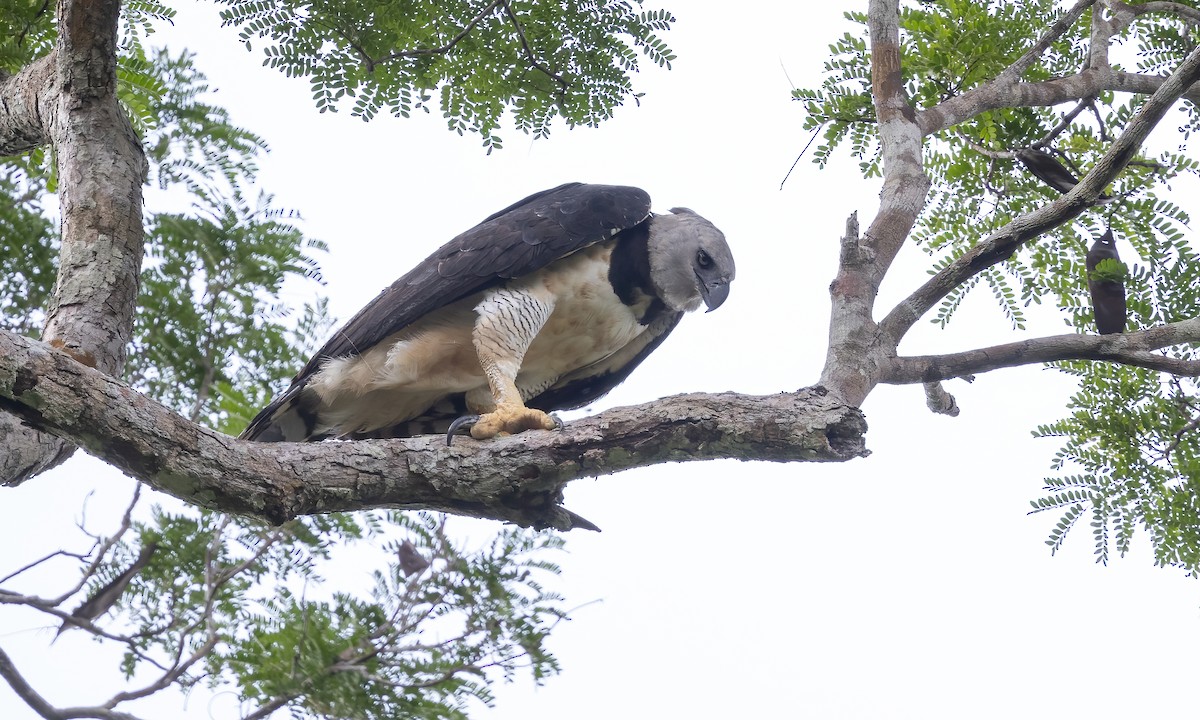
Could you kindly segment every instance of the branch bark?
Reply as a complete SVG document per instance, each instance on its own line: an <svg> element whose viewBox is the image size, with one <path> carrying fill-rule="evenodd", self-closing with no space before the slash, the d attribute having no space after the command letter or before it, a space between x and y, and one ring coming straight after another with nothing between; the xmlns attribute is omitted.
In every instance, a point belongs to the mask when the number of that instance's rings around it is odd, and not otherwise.
<svg viewBox="0 0 1200 720"><path fill-rule="evenodd" d="M1073 360L1108 361L1186 376L1200 376L1200 362L1169 357L1153 352L1168 347L1200 343L1200 317L1126 334L1098 335L1070 334L1038 338L957 353L929 356L898 357L889 363L879 381L888 384L928 383L1016 366Z"/></svg>
<svg viewBox="0 0 1200 720"><path fill-rule="evenodd" d="M142 190L148 168L141 145L116 97L117 34L120 0L60 1L57 6L58 37L53 54L34 63L5 83L0 95L20 102L5 102L0 121L8 120L16 132L5 140L5 148L23 151L48 141L54 146L60 183L61 239L58 275L42 338L88 365L116 375L122 369L131 335L143 251ZM59 463L74 451L68 444L20 426L13 418L0 416L0 438L7 450L0 464L0 483L16 484Z"/></svg>
<svg viewBox="0 0 1200 720"><path fill-rule="evenodd" d="M106 708L94 707L55 708L34 690L20 673L6 652L0 648L0 675L14 691L33 711L46 720L65 720L77 718L96 718L100 720L139 720L136 716Z"/></svg>
<svg viewBox="0 0 1200 720"><path fill-rule="evenodd" d="M884 172L880 209L864 237L859 238L857 218L848 221L837 276L830 287L831 313L829 345L820 383L849 404L859 406L877 382L878 365L890 351L879 344L873 309L881 282L912 229L931 184L923 168L922 137L904 87L901 69L898 0L871 0L868 25L871 44L871 70L873 101L878 120Z"/></svg>
<svg viewBox="0 0 1200 720"><path fill-rule="evenodd" d="M35 427L65 437L147 485L202 506L280 523L304 514L386 507L435 510L561 530L595 527L561 506L563 488L571 480L661 463L724 458L777 461L844 461L866 455L862 412L839 401L820 387L768 396L750 396L733 393L681 395L639 406L613 409L568 425L563 432L529 433L482 443L463 438L448 448L441 436L379 441L262 444L237 440L192 423L118 381L36 341L0 330L0 406Z"/></svg>

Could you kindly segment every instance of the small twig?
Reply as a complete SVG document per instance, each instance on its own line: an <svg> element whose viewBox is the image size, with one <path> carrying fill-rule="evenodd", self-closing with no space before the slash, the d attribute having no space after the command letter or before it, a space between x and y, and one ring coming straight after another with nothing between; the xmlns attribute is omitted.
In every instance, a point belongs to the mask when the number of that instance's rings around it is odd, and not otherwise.
<svg viewBox="0 0 1200 720"><path fill-rule="evenodd" d="M447 53L464 38L497 7L502 4L503 0L493 0L464 27L458 34L442 46L435 48L422 48L411 50L394 52L374 61L367 60L369 67L396 59L442 54Z"/></svg>
<svg viewBox="0 0 1200 720"><path fill-rule="evenodd" d="M139 482L135 487L132 499L126 509L116 532L108 538L103 540L87 532L83 525L86 518L82 519L79 526L84 533L94 538L99 545L98 549L93 545L96 554L95 559L90 563L77 583L74 587L56 598L55 605L61 604L68 598L81 590L96 572L106 555L132 526L132 512L140 497L142 486Z"/></svg>
<svg viewBox="0 0 1200 720"><path fill-rule="evenodd" d="M1090 106L1095 112L1095 106L1094 104L1095 96L1091 96L1083 99L1070 111L1063 116L1063 118L1040 139L1032 143L1030 147L1039 149L1049 147L1054 139L1069 127L1082 111Z"/></svg>
<svg viewBox="0 0 1200 720"><path fill-rule="evenodd" d="M34 690L16 668L9 656L0 647L0 675L20 698L36 713L46 720L67 720L73 718L95 718L99 720L140 720L136 716L103 707L77 707L60 709L53 706Z"/></svg>
<svg viewBox="0 0 1200 720"><path fill-rule="evenodd" d="M71 553L64 550L57 550L14 571L8 575L0 579L0 585L4 584L22 573L35 567L55 557L60 555L74 558L81 561L85 560L87 556L86 554Z"/></svg>
<svg viewBox="0 0 1200 720"><path fill-rule="evenodd" d="M814 130L808 141L789 169L782 181L779 189L782 190L784 185L798 164L817 137L819 133L826 123L822 122Z"/></svg>
<svg viewBox="0 0 1200 720"><path fill-rule="evenodd" d="M252 557L225 573L215 574L213 566L214 557L221 543L224 532L230 521L228 516L223 516L213 534L213 538L205 552L205 573L206 595L204 611L201 618L181 631L178 646L173 661L169 667L158 679L139 689L115 694L104 706L111 708L120 703L145 697L158 692L173 684L195 664L206 657L211 650L216 647L220 639L213 618L214 607L217 591L222 585L250 566L271 544L274 540L265 541ZM207 638L185 661L182 656L187 646L187 637L202 624L206 626ZM279 533L275 532L270 535L277 538Z"/></svg>
<svg viewBox="0 0 1200 720"><path fill-rule="evenodd" d="M1182 443L1184 436L1200 427L1200 414L1194 417L1179 430L1174 433L1175 440L1167 446L1163 452L1163 457L1169 461L1170 455Z"/></svg>
<svg viewBox="0 0 1200 720"><path fill-rule="evenodd" d="M559 94L560 102L565 98L565 94L570 86L568 82L554 72L537 58L527 40L519 20L507 0L498 0L511 22L529 61L536 69L540 70L562 86Z"/></svg>

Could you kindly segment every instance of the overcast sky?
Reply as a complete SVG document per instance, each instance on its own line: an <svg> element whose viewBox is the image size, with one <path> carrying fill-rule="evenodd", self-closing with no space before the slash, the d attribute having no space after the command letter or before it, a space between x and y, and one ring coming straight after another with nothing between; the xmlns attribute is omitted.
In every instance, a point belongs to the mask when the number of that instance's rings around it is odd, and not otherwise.
<svg viewBox="0 0 1200 720"><path fill-rule="evenodd" d="M499 690L497 707L472 713L481 720L597 720L615 717L846 718L1178 717L1194 713L1200 652L1200 586L1177 571L1157 569L1141 537L1130 558L1097 566L1085 522L1055 558L1043 542L1058 516L1026 514L1058 444L1030 437L1033 426L1059 418L1072 387L1065 377L1033 366L948 384L963 410L958 419L931 415L919 387L879 387L866 402L870 458L835 465L716 462L656 467L570 485L566 506L604 528L602 533L571 532L557 589L582 608L551 637L564 672L536 690L525 678ZM878 184L861 180L848 156L824 172L802 161L781 191L780 182L807 139L791 86L816 86L828 43L849 29L839 8L865 9L866 3L664 2L679 18L667 40L680 57L670 73L649 65L636 81L647 97L598 129L557 130L547 142L507 133L505 149L486 156L477 139L450 134L437 114L405 120L381 116L370 123L313 110L308 85L260 67L227 30L218 32L212 8L184 11L164 40L191 47L236 122L266 137L274 150L263 164L261 186L304 214L306 231L331 245L323 263L332 311L343 320L434 248L491 213L531 192L572 180L637 185L650 191L657 210L689 206L725 230L739 270L728 302L715 313L690 316L632 378L593 408L636 403L686 391L779 392L813 384L823 362L837 240L851 211L868 223L878 205ZM2 495L0 530L7 566L22 564L69 533L84 494L94 488L93 512L125 502L132 482L82 456L52 474ZM66 636L47 652L50 635L0 613L0 639L36 687L58 705L93 702L106 695L63 669L95 653L87 639ZM918 327L902 349L912 353L958 350L1016 339L988 294L980 291L944 332L928 324ZM885 285L881 306L904 296L926 277L924 253L908 247ZM160 706L159 717L232 718L235 697L204 698ZM23 720L34 715L0 685L0 718ZM1027 336L1063 332L1062 320L1034 311Z"/></svg>

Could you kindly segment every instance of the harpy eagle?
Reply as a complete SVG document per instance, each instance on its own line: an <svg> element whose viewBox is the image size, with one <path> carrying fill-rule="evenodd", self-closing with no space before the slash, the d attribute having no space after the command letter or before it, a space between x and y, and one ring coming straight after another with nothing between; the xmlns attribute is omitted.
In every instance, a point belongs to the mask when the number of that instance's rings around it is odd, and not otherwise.
<svg viewBox="0 0 1200 720"><path fill-rule="evenodd" d="M398 437L445 432L449 441L457 427L468 425L477 440L530 429L553 429L561 424L548 411L581 407L609 392L661 343L685 313L704 305L711 311L724 303L735 273L734 259L721 231L691 210L677 207L664 215L651 214L648 193L633 187L570 183L526 197L451 240L381 293L332 336L295 377L290 387L261 411L240 436L261 442Z"/></svg>
<svg viewBox="0 0 1200 720"><path fill-rule="evenodd" d="M1120 261L1111 228L1096 239L1086 254L1087 283L1092 303L1097 330L1101 334L1124 333L1127 325L1127 311L1124 281L1125 267Z"/></svg>

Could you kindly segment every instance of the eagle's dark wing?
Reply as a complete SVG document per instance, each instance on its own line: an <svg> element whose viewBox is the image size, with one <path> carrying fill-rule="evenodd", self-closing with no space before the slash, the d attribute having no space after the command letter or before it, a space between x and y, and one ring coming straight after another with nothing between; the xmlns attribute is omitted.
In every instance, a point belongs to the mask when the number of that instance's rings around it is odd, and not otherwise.
<svg viewBox="0 0 1200 720"><path fill-rule="evenodd" d="M1033 149L1023 149L1016 151L1015 156L1030 172L1051 187L1063 194L1068 193L1079 183L1079 179L1056 158L1045 152ZM1097 199L1096 204L1105 204L1114 200L1110 194L1102 193Z"/></svg>
<svg viewBox="0 0 1200 720"><path fill-rule="evenodd" d="M1060 162L1050 154L1035 149L1022 149L1015 153L1016 157L1033 174L1051 187L1064 194L1068 192L1078 184L1079 180Z"/></svg>
<svg viewBox="0 0 1200 720"><path fill-rule="evenodd" d="M309 361L292 382L297 384L319 370L327 359L356 355L436 309L498 283L526 275L582 248L608 238L645 220L650 215L650 198L645 191L634 187L568 183L530 196L486 218L483 222L454 238L382 292L348 322Z"/></svg>

